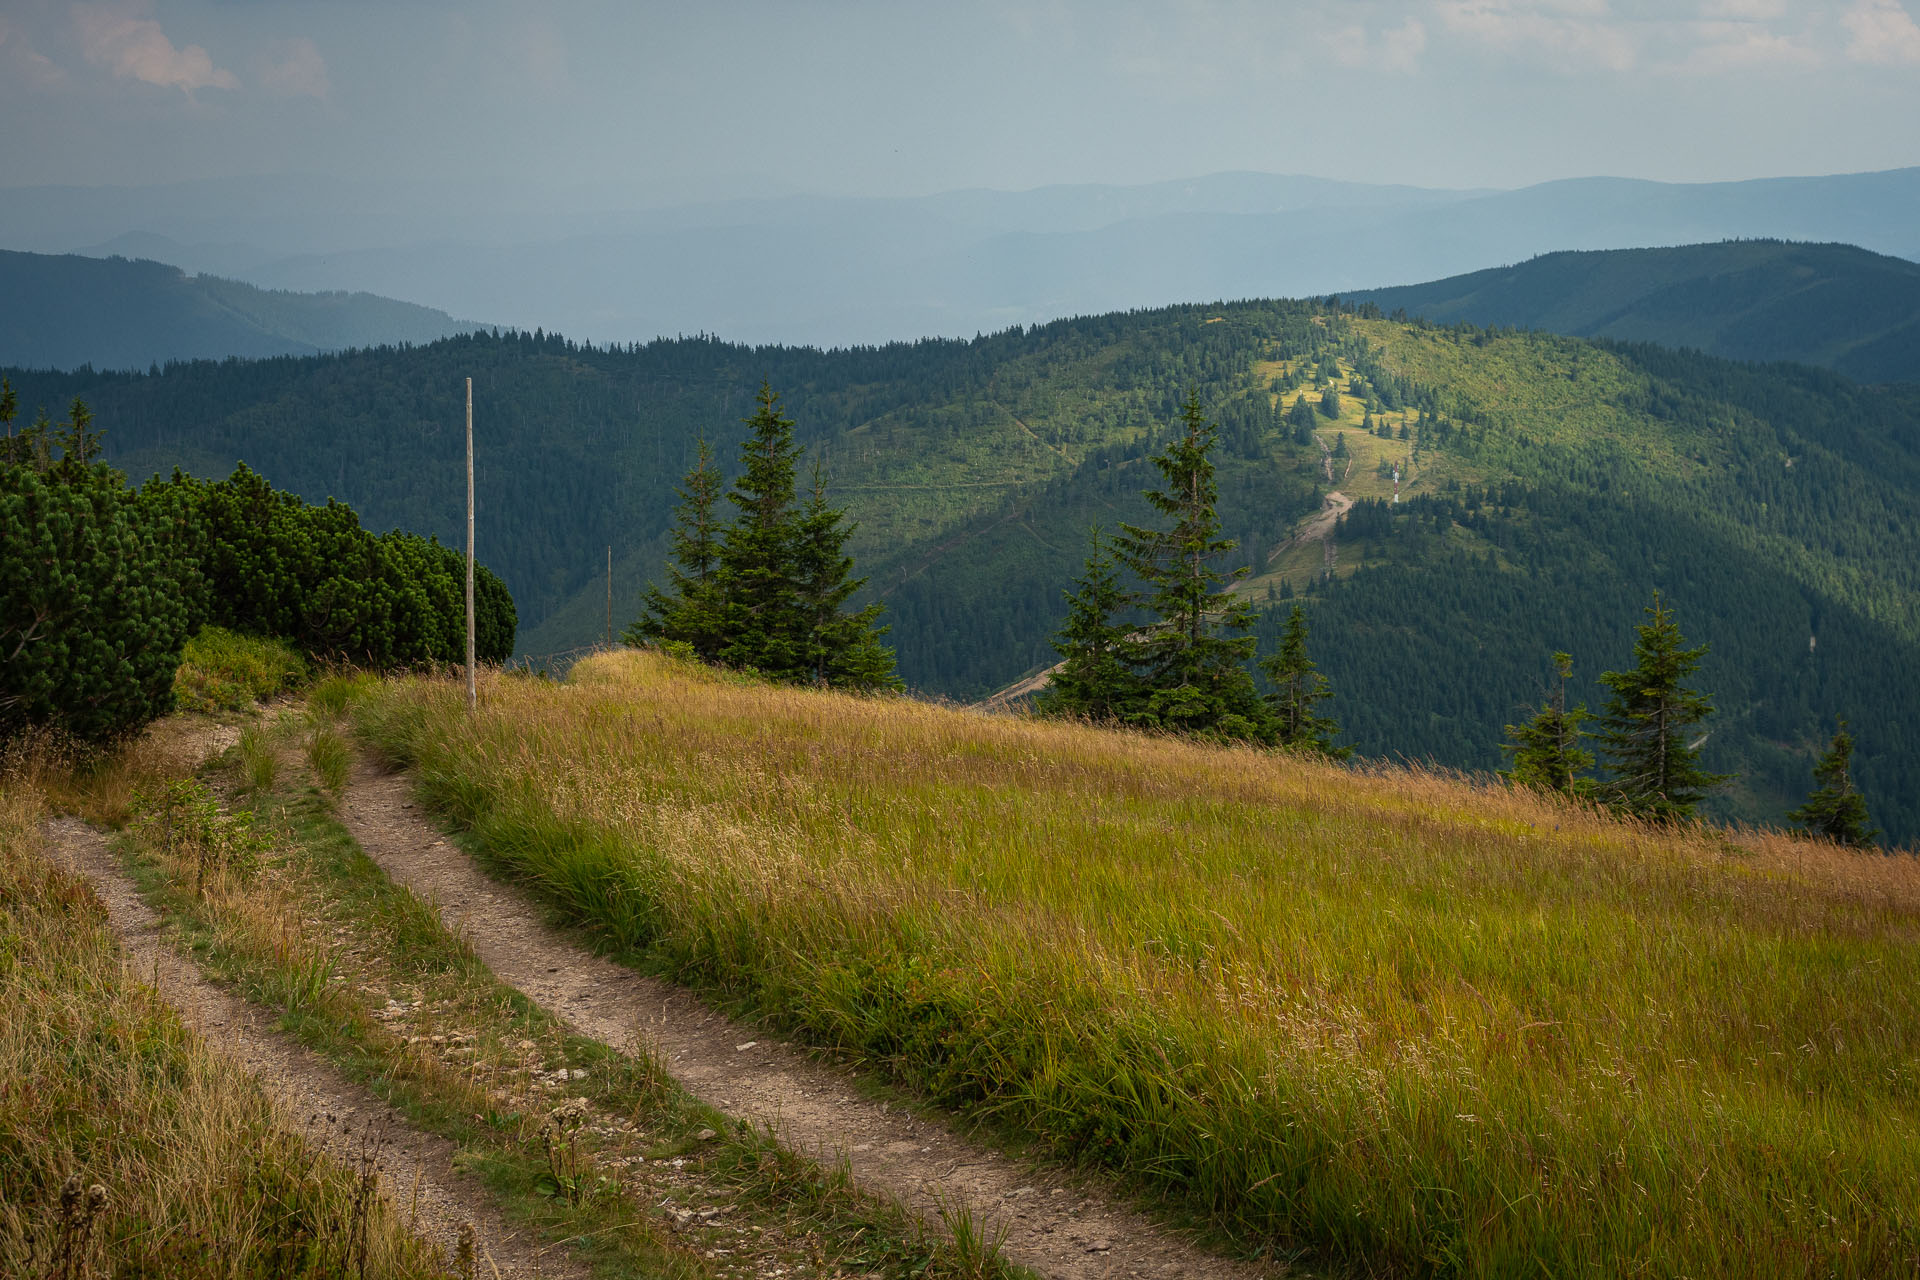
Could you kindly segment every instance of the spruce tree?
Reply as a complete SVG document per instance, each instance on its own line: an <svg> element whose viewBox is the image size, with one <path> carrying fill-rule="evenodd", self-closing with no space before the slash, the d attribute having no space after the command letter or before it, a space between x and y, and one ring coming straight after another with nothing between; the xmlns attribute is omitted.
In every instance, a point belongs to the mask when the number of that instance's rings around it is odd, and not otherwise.
<svg viewBox="0 0 1920 1280"><path fill-rule="evenodd" d="M1298 396L1288 412L1285 420L1293 429L1293 438L1296 444L1305 446L1315 444L1315 430L1318 425L1318 419L1315 410L1304 393Z"/></svg>
<svg viewBox="0 0 1920 1280"><path fill-rule="evenodd" d="M1091 532L1088 558L1074 590L1065 593L1069 606L1068 616L1051 643L1064 660L1035 704L1044 712L1104 721L1122 721L1138 717L1142 707L1144 690L1130 660L1137 643L1133 628L1119 619L1131 604L1130 594L1121 587L1113 557L1097 527Z"/></svg>
<svg viewBox="0 0 1920 1280"><path fill-rule="evenodd" d="M738 513L721 536L717 557L724 584L724 641L717 657L729 666L754 669L774 679L797 680L808 676L810 620L800 606L798 592L798 525L795 472L801 449L793 438L793 421L780 413L777 394L763 381L754 415L744 421L750 431L741 448L742 472L728 496Z"/></svg>
<svg viewBox="0 0 1920 1280"><path fill-rule="evenodd" d="M643 615L623 633L623 640L631 644L659 641L687 644L702 661L716 662L725 644L724 594L720 572L719 548L722 532L717 507L722 494L723 478L714 464L711 448L704 438L699 441L696 462L676 491L681 500L676 508L666 589L650 584L643 598Z"/></svg>
<svg viewBox="0 0 1920 1280"><path fill-rule="evenodd" d="M887 629L877 624L884 607L877 602L848 613L842 609L867 580L852 576L853 562L844 547L855 528L826 499L824 474L816 466L812 490L804 503L798 500L795 472L802 451L771 387L763 382L741 451L742 473L726 496L737 512L724 526L717 516L722 481L705 442L679 493L668 587L649 587L643 615L623 635L632 643L652 640L687 643L701 659L758 672L774 680L866 689L896 687L893 653L880 642Z"/></svg>
<svg viewBox="0 0 1920 1280"><path fill-rule="evenodd" d="M1211 454L1216 431L1191 391L1182 409L1183 431L1151 459L1163 477L1164 487L1144 494L1150 505L1173 522L1168 529L1152 529L1126 524L1114 542L1115 557L1143 584L1139 600L1156 620L1133 650L1148 691L1138 719L1152 725L1225 738L1269 738L1272 729L1246 666L1255 646L1251 601L1220 593L1225 584L1245 574L1245 567L1224 575L1213 564L1238 544L1221 536L1216 510L1218 491Z"/></svg>
<svg viewBox="0 0 1920 1280"><path fill-rule="evenodd" d="M1631 816L1667 821L1687 819L1707 793L1731 776L1707 773L1697 764L1698 742L1689 744L1688 737L1714 710L1709 698L1681 683L1696 670L1708 647L1686 648L1671 613L1655 594L1648 623L1637 627L1633 670L1603 673L1600 679L1611 693L1601 717L1602 731L1598 736L1609 759L1611 803Z"/></svg>
<svg viewBox="0 0 1920 1280"><path fill-rule="evenodd" d="M852 576L853 561L843 548L857 526L845 522L845 511L827 503L823 469L815 464L809 498L797 518L795 541L796 585L799 606L808 624L805 658L810 680L843 688L870 689L897 687L893 652L880 642L889 629L877 623L885 607L878 600L852 613L841 612L844 605L868 580Z"/></svg>
<svg viewBox="0 0 1920 1280"><path fill-rule="evenodd" d="M1278 651L1260 664L1276 690L1266 698L1275 722L1275 738L1277 745L1343 759L1350 754L1350 748L1335 746L1332 740L1340 732L1337 722L1316 712L1316 705L1331 695L1330 685L1308 656L1306 646L1308 631L1303 607L1294 604Z"/></svg>
<svg viewBox="0 0 1920 1280"><path fill-rule="evenodd" d="M1879 832L1870 825L1864 798L1856 788L1850 776L1850 760L1854 745L1845 720L1838 719L1836 732L1827 750L1815 765L1814 774L1817 786L1804 804L1787 814L1787 818L1815 837L1858 848L1872 847Z"/></svg>
<svg viewBox="0 0 1920 1280"><path fill-rule="evenodd" d="M1558 683L1550 700L1523 726L1504 726L1509 741L1500 748L1512 755L1512 769L1500 771L1501 775L1520 785L1575 796L1591 795L1594 785L1592 779L1581 775L1594 764L1594 754L1579 745L1586 736L1582 726L1589 715L1584 704L1566 707L1566 685L1572 670L1571 656L1557 651L1553 656Z"/></svg>

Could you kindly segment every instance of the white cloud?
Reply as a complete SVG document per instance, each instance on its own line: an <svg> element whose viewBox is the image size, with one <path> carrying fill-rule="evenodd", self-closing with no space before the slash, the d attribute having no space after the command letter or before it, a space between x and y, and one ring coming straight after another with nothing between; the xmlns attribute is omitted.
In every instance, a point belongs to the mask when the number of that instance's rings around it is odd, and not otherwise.
<svg viewBox="0 0 1920 1280"><path fill-rule="evenodd" d="M1920 65L1920 28L1897 0L1858 0L1840 18L1848 35L1847 56L1855 62L1882 65L1911 66Z"/></svg>
<svg viewBox="0 0 1920 1280"><path fill-rule="evenodd" d="M59 66L32 48L23 34L4 18L0 16L0 70L0 74L30 88L40 88L54 85L64 79L64 74Z"/></svg>
<svg viewBox="0 0 1920 1280"><path fill-rule="evenodd" d="M1401 72L1410 72L1416 69L1426 45L1426 29L1418 19L1410 18L1399 26L1382 33L1380 41L1380 63L1386 69Z"/></svg>
<svg viewBox="0 0 1920 1280"><path fill-rule="evenodd" d="M1722 19L1743 22L1756 22L1777 20L1787 15L1788 7L1784 0L1706 0L1701 6L1701 16L1707 19Z"/></svg>
<svg viewBox="0 0 1920 1280"><path fill-rule="evenodd" d="M1418 69L1420 58L1426 46L1426 29L1417 18L1409 18L1399 26L1383 31L1376 38L1362 25L1352 25L1331 32L1325 37L1335 61L1343 67L1354 70L1409 73Z"/></svg>
<svg viewBox="0 0 1920 1280"><path fill-rule="evenodd" d="M189 94L201 88L237 89L240 83L232 73L214 66L208 50L195 44L176 49L156 21L85 4L76 4L73 9L87 61L110 68L115 75L159 86L178 88Z"/></svg>
<svg viewBox="0 0 1920 1280"><path fill-rule="evenodd" d="M261 85L273 93L289 97L308 96L321 99L328 99L331 89L327 64L313 40L306 37L298 37L282 43L259 69L258 78Z"/></svg>
<svg viewBox="0 0 1920 1280"><path fill-rule="evenodd" d="M1821 54L1806 42L1750 22L1701 22L1692 24L1692 32L1699 42L1686 57L1674 65L1676 69L1687 72L1710 72L1767 68L1789 70L1817 67L1823 60Z"/></svg>
<svg viewBox="0 0 1920 1280"><path fill-rule="evenodd" d="M1551 63L1567 70L1597 68L1615 71L1631 70L1638 58L1633 39L1614 20L1606 0L1441 0L1436 9L1447 29L1503 53L1519 56L1543 56Z"/></svg>

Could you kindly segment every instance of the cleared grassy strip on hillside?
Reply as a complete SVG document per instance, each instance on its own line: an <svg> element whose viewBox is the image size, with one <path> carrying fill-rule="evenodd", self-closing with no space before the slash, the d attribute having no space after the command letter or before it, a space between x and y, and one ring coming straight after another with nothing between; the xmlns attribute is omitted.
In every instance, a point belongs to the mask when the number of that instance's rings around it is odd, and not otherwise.
<svg viewBox="0 0 1920 1280"><path fill-rule="evenodd" d="M382 685L354 710L362 734L418 770L427 794L574 916L685 980L732 994L812 1038L862 1054L944 1103L993 1117L1205 1215L1247 1248L1303 1249L1326 1261L1440 1274L1872 1275L1910 1272L1920 1256L1920 1125L1920 873L1911 859L1862 858L1769 838L1739 850L1713 836L1652 834L1521 796L1402 770L1359 771L1097 730L743 684L641 653L583 662L572 686L495 679L470 724L454 685L423 680Z"/></svg>
<svg viewBox="0 0 1920 1280"><path fill-rule="evenodd" d="M444 1274L427 1245L410 1236L382 1202L362 1192L355 1172L319 1155L275 1110L238 1064L212 1055L157 993L128 971L99 900L85 881L53 865L40 841L40 790L17 776L0 779L0 1274L25 1276L310 1277L437 1277ZM102 1189L96 1205L86 1197L94 1184Z"/></svg>

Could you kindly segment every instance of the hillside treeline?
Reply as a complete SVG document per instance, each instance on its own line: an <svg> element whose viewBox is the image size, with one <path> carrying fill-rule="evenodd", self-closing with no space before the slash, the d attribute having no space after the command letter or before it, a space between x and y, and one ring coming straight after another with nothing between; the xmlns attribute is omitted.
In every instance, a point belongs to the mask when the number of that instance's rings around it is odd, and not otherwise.
<svg viewBox="0 0 1920 1280"><path fill-rule="evenodd" d="M718 438L749 414L763 378L782 388L797 442L825 466L830 497L860 525L847 547L871 581L853 605L884 601L901 679L918 690L972 700L1048 664L1090 527L1144 522L1154 454L1170 441L1188 388L1216 424L1220 533L1238 545L1220 567L1260 569L1327 489L1320 446L1290 418L1291 402L1337 374L1339 403L1392 417L1421 479L1386 524L1363 512L1339 539L1338 574L1256 602L1261 654L1275 651L1288 605L1303 603L1346 741L1361 755L1497 768L1502 728L1539 705L1555 650L1573 649L1580 680L1628 664L1633 621L1657 589L1709 650L1700 675L1720 706L1702 765L1739 778L1707 808L1717 817L1773 818L1797 801L1838 714L1851 721L1857 774L1889 839L1920 837L1920 688L1904 675L1920 661L1920 391L1866 386L1807 367L1739 365L1690 353L1495 330L1392 322L1366 311L1304 302L1247 302L1092 317L980 337L838 351L742 347L703 336L607 350L543 334L480 334L424 346L311 358L173 366L151 375L16 375L30 405L85 395L114 421L115 461L131 470L227 475L239 457L314 502L337 495L369 519L452 536L461 528L460 380L474 376L482 545L523 611L523 648L536 654L585 643L603 634L606 546L615 547L618 622L631 619L668 558L675 483L696 464L699 437Z"/></svg>
<svg viewBox="0 0 1920 1280"><path fill-rule="evenodd" d="M465 649L464 558L435 540L397 531L375 536L340 502L313 507L242 466L225 480L210 483L178 473L130 490L122 473L100 461L101 436L84 401L74 400L61 424L40 419L19 433L11 429L18 404L11 386L0 386L0 540L6 547L0 579L0 740L32 726L52 726L85 741L103 741L136 729L170 708L182 646L206 625L287 640L316 659L387 668L461 661ZM512 598L496 575L476 569L476 648L482 660L501 662L512 653L516 622Z"/></svg>

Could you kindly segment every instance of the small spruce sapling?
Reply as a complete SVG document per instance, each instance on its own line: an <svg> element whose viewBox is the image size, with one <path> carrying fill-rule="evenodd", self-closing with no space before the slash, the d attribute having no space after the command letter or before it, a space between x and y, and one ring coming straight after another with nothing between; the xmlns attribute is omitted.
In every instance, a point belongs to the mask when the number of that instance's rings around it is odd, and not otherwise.
<svg viewBox="0 0 1920 1280"><path fill-rule="evenodd" d="M1315 711L1318 704L1331 695L1331 686L1308 656L1306 646L1308 630L1302 605L1294 604L1278 651L1261 662L1262 669L1276 688L1266 699L1276 723L1277 745L1343 759L1350 755L1350 748L1335 745L1332 740L1340 732L1336 721Z"/></svg>
<svg viewBox="0 0 1920 1280"><path fill-rule="evenodd" d="M1132 602L1120 583L1115 562L1097 527L1090 532L1090 546L1086 564L1073 589L1064 593L1069 606L1068 616L1051 642L1064 661L1037 702L1043 711L1101 721L1123 721L1137 713L1144 689L1132 666L1138 644L1131 627L1119 619Z"/></svg>
<svg viewBox="0 0 1920 1280"><path fill-rule="evenodd" d="M1854 744L1845 719L1841 718L1828 748L1815 764L1814 774L1817 785L1804 804L1787 815L1788 819L1814 837L1857 848L1872 847L1879 832L1870 825L1864 798L1856 788L1850 775L1850 762Z"/></svg>
<svg viewBox="0 0 1920 1280"><path fill-rule="evenodd" d="M1572 658L1565 651L1553 654L1557 683L1552 696L1526 724L1504 726L1509 740L1500 747L1512 756L1512 767L1500 774L1518 785L1579 797L1590 796L1594 789L1593 779L1581 775L1594 764L1594 754L1580 745L1587 736L1582 726L1590 716L1583 703L1568 709L1566 702L1566 686L1572 670Z"/></svg>

